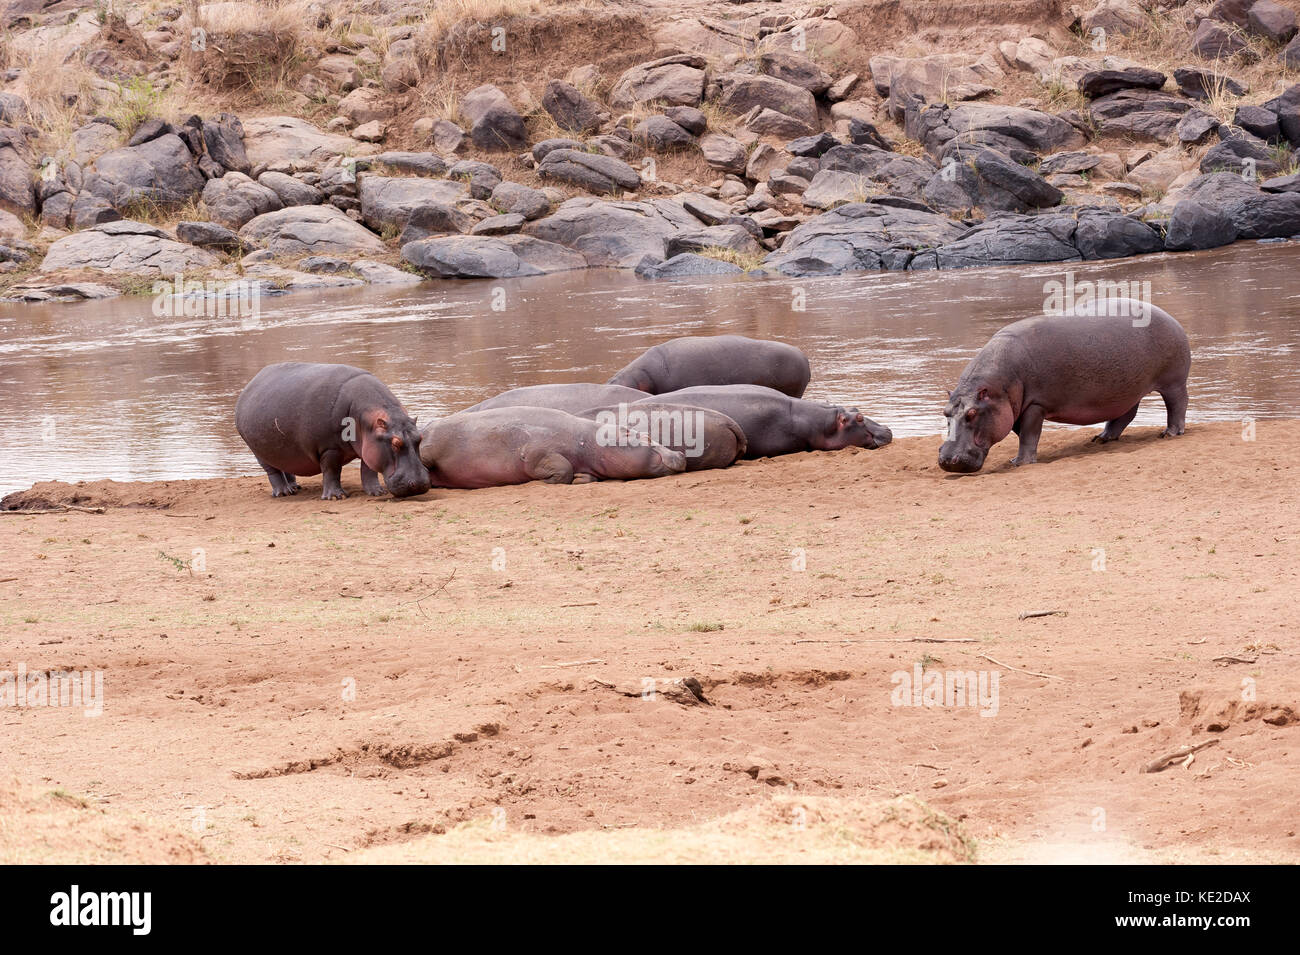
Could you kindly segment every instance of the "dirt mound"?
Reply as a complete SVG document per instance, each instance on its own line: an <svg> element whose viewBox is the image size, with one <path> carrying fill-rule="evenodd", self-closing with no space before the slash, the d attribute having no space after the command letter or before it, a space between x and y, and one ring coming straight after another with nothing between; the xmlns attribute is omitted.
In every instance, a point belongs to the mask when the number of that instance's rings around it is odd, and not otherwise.
<svg viewBox="0 0 1300 955"><path fill-rule="evenodd" d="M1300 725L1300 711L1296 706L1242 699L1241 694L1234 696L1212 696L1207 700L1207 690L1185 690L1179 695L1180 723L1189 724L1193 733L1209 732L1222 733L1232 727L1259 721L1274 727L1280 727Z"/></svg>
<svg viewBox="0 0 1300 955"><path fill-rule="evenodd" d="M557 837L508 830L500 814L460 824L444 834L434 834L398 845L377 846L348 856L348 863L604 863L786 863L951 864L975 862L975 845L959 823L910 796L880 802L857 798L801 797L783 794L696 826L674 829L631 827L580 832Z"/></svg>
<svg viewBox="0 0 1300 955"><path fill-rule="evenodd" d="M0 864L198 864L210 861L201 845L182 831L95 804L92 800L57 790L42 791L14 782L0 785Z"/></svg>

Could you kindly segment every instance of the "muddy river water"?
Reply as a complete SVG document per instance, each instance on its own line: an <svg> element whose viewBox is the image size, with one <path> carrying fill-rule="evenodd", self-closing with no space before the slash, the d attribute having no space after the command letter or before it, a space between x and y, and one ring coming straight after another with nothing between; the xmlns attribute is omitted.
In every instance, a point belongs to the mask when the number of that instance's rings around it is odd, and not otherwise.
<svg viewBox="0 0 1300 955"><path fill-rule="evenodd" d="M143 480L261 473L232 426L234 399L262 365L285 359L347 363L373 370L421 420L451 412L510 387L550 382L602 381L652 343L687 334L735 333L786 340L806 350L814 371L807 397L855 405L902 436L941 432L944 395L969 359L1003 323L1042 312L1048 282L1063 281L1068 267L1076 281L1150 282L1151 300L1185 324L1193 349L1189 422L1295 416L1300 394L1300 244L1239 243L1222 250L1107 262L910 274L872 273L820 279L747 278L646 282L625 271L598 270L505 281L430 282L398 289L375 287L262 297L256 317L158 317L149 296L70 305L0 305L0 494L48 479ZM1136 425L1163 423L1163 405L1155 394L1144 400Z"/></svg>

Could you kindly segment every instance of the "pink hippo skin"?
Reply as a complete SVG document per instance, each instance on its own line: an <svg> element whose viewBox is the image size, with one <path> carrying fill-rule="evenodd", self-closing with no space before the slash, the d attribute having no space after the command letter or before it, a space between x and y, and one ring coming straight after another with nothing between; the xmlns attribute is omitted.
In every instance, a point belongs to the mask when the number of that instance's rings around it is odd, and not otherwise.
<svg viewBox="0 0 1300 955"><path fill-rule="evenodd" d="M654 443L644 434L612 429L602 436L595 421L554 409L530 407L515 407L458 413L431 423L423 432L420 454L434 486L454 488L478 488L518 484L536 480L552 483L576 483L604 479L636 479L680 473L686 469L685 455Z"/></svg>

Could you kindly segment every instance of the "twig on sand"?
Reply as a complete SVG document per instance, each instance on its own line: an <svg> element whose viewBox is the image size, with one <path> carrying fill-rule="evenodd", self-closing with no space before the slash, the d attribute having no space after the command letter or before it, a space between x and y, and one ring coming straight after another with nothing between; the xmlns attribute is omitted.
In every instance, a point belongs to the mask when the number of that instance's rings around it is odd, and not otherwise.
<svg viewBox="0 0 1300 955"><path fill-rule="evenodd" d="M792 642L795 644L849 644L872 643L973 643L979 641L975 638L908 637L902 638L844 639L840 640L826 639L799 639Z"/></svg>
<svg viewBox="0 0 1300 955"><path fill-rule="evenodd" d="M1171 765L1178 762L1190 762L1190 757L1201 749L1218 744L1220 739L1210 739L1197 744L1188 744L1171 753L1154 760L1143 766L1141 772L1146 773L1154 773L1159 772Z"/></svg>
<svg viewBox="0 0 1300 955"><path fill-rule="evenodd" d="M589 659L566 662L557 664L539 665L539 668L547 669L556 668L566 668L607 662L602 658Z"/></svg>
<svg viewBox="0 0 1300 955"><path fill-rule="evenodd" d="M1258 661L1258 657L1251 658L1247 658L1229 655L1214 657L1211 662L1237 663L1252 664Z"/></svg>
<svg viewBox="0 0 1300 955"><path fill-rule="evenodd" d="M438 587L428 594L416 600L409 602L415 604L422 615L428 617L421 605L422 601L432 598L445 589L454 577L456 573L456 567L452 571L448 576Z"/></svg>
<svg viewBox="0 0 1300 955"><path fill-rule="evenodd" d="M1055 615L1068 616L1068 612L1063 610L1048 609L1050 610L1042 610L1026 611L1019 614L1018 619L1021 620Z"/></svg>
<svg viewBox="0 0 1300 955"><path fill-rule="evenodd" d="M579 607L598 606L599 602L597 601L586 601L588 602L568 603L559 605L562 608Z"/></svg>
<svg viewBox="0 0 1300 955"><path fill-rule="evenodd" d="M1045 678L1057 680L1063 680L1062 677L1016 667L1009 665L997 660L989 655L981 653L977 655L997 665L1011 670Z"/></svg>
<svg viewBox="0 0 1300 955"><path fill-rule="evenodd" d="M329 843L321 843L327 847L339 849L343 851L348 852L353 851L347 847L335 844Z"/></svg>
<svg viewBox="0 0 1300 955"><path fill-rule="evenodd" d="M5 578L0 578L0 583L4 583L16 581L20 579L19 577L7 577Z"/></svg>
<svg viewBox="0 0 1300 955"><path fill-rule="evenodd" d="M60 505L51 508L20 510L0 510L0 514L12 516L39 515L62 513L69 511L73 511L96 514L102 514L106 512L106 507L86 507L74 505Z"/></svg>

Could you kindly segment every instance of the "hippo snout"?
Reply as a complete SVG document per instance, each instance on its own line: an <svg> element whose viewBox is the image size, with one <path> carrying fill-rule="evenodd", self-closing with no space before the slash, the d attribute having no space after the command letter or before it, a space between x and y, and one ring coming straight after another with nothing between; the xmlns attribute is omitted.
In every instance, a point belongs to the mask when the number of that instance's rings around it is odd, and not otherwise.
<svg viewBox="0 0 1300 955"><path fill-rule="evenodd" d="M977 448L960 449L954 442L945 442L939 450L938 461L940 467L945 471L953 473L973 473L981 470L986 455Z"/></svg>
<svg viewBox="0 0 1300 955"><path fill-rule="evenodd" d="M892 431L884 425L875 424L870 428L870 432L873 442L869 449L877 449L886 446L892 442Z"/></svg>
<svg viewBox="0 0 1300 955"><path fill-rule="evenodd" d="M415 466L397 469L390 475L385 476L385 483L390 494L396 498L403 498L422 494L430 490L431 484L429 471L420 463Z"/></svg>
<svg viewBox="0 0 1300 955"><path fill-rule="evenodd" d="M686 470L687 462L685 454L676 450L662 447L656 449L656 455L651 467L654 476L663 476L680 473Z"/></svg>

